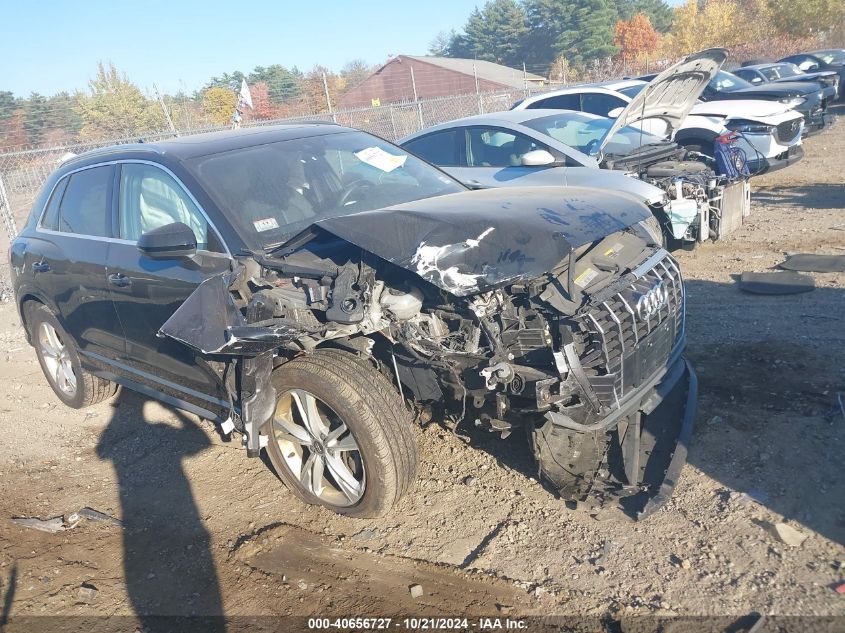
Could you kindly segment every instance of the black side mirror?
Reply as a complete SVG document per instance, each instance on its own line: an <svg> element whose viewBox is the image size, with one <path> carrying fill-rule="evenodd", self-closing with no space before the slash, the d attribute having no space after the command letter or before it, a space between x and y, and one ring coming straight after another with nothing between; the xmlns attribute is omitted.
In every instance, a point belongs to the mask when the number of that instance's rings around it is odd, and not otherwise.
<svg viewBox="0 0 845 633"><path fill-rule="evenodd" d="M196 237L192 229L184 223L174 222L151 230L143 234L137 242L137 247L140 252L154 259L162 259L188 257L195 254L197 249Z"/></svg>

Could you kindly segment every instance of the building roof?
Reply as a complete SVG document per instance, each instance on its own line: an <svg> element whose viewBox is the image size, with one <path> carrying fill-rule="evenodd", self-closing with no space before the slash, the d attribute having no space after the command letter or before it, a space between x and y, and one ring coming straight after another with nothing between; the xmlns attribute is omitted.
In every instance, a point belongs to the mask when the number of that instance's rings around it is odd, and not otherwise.
<svg viewBox="0 0 845 633"><path fill-rule="evenodd" d="M544 77L531 73L523 73L523 70L513 68L487 61L457 58L450 58L430 56L418 56L402 55L401 57L427 63L452 71L472 76L475 74L480 79L518 88L522 88L526 79L531 82L539 82L546 81Z"/></svg>

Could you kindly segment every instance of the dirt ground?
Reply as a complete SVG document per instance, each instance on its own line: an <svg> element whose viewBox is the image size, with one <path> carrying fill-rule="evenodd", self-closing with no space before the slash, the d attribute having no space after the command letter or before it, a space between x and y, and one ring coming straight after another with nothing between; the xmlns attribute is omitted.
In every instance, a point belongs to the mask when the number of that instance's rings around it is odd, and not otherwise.
<svg viewBox="0 0 845 633"><path fill-rule="evenodd" d="M700 377L699 415L688 462L670 504L642 523L632 523L615 513L570 509L539 483L523 438L474 437L473 446L434 424L418 431L421 460L416 484L391 515L376 521L346 519L295 500L260 459L249 460L237 441L224 442L211 424L125 391L113 402L80 411L67 410L53 396L21 331L12 303L0 304L0 477L0 597L5 598L3 618L33 615L390 615L394 614L491 615L565 614L616 618L626 615L742 615L750 613L845 616L845 597L832 588L845 577L845 416L828 416L845 384L845 274L814 274L815 291L785 298L740 293L734 276L746 270L767 271L789 252L845 254L845 123L806 141L807 158L786 170L754 180L753 213L738 234L679 255L687 281L689 355ZM53 534L23 528L8 519L65 515L87 506L122 519L123 526L83 519L72 529ZM784 521L807 538L792 548L774 536L771 526ZM408 587L420 583L424 595L413 599Z"/></svg>

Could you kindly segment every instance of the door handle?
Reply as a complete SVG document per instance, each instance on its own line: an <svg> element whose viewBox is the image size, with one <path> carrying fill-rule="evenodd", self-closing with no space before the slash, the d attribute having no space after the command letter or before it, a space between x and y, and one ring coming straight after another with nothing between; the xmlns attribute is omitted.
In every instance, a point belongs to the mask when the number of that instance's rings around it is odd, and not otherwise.
<svg viewBox="0 0 845 633"><path fill-rule="evenodd" d="M108 281L111 285L122 288L131 286L132 282L131 278L127 276L120 273L115 273L108 275Z"/></svg>
<svg viewBox="0 0 845 633"><path fill-rule="evenodd" d="M32 268L34 272L38 273L45 272L49 272L51 269L49 263L44 261L40 261L32 264Z"/></svg>

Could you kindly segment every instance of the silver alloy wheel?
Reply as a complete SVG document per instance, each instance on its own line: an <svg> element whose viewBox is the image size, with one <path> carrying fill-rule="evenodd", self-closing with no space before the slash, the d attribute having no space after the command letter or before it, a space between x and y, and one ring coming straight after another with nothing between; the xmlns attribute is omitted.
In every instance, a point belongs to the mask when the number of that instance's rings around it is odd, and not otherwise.
<svg viewBox="0 0 845 633"><path fill-rule="evenodd" d="M366 485L366 473L358 444L346 425L328 405L307 391L300 389L293 389L284 393L278 400L272 426L273 434L272 440L278 444L281 454L292 474L309 493L330 504L344 507L354 505L363 496Z"/></svg>
<svg viewBox="0 0 845 633"><path fill-rule="evenodd" d="M75 395L77 387L77 379L74 372L68 348L61 340L55 328L47 322L41 322L38 331L38 340L41 353L48 376L58 389L69 396Z"/></svg>

